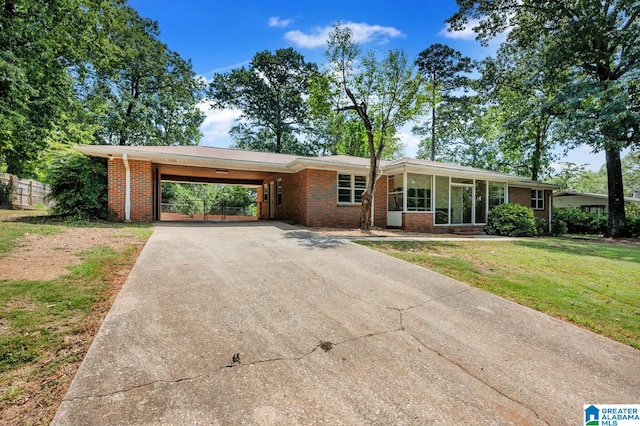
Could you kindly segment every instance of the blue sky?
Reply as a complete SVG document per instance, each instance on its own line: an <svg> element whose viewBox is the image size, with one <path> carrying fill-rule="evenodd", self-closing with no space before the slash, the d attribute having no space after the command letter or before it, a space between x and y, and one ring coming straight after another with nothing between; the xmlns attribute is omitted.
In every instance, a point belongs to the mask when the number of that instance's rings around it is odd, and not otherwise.
<svg viewBox="0 0 640 426"><path fill-rule="evenodd" d="M385 53L388 49L402 48L411 59L435 42L446 44L474 59L481 59L495 53L499 40L484 48L476 41L472 30L455 33L448 32L444 21L458 9L454 0L432 0L395 2L391 1L339 1L329 0L313 2L301 1L253 1L190 0L183 2L160 0L129 0L129 4L143 16L159 21L162 41L186 59L191 59L195 72L209 79L216 73L223 72L246 65L257 52L265 50L273 51L280 48L292 47L304 55L307 61L323 64L326 37L336 20L350 26L363 51L374 50ZM232 142L227 133L239 115L239 111L212 111L201 105L207 117L201 128L203 135L201 145L227 147ZM598 169L605 161L604 153L592 154L587 146L574 150L563 160L578 163L590 163L592 169ZM405 146L405 155L412 157L416 156L419 139L410 133L411 125L405 127L399 135Z"/></svg>

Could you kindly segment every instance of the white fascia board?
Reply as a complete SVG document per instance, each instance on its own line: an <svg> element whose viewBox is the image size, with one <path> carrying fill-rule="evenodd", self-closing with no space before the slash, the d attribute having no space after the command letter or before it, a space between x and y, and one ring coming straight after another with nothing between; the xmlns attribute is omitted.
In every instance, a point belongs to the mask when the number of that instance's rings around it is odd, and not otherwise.
<svg viewBox="0 0 640 426"><path fill-rule="evenodd" d="M542 182L532 181L519 181L511 184L511 186L538 189L558 190L561 187L558 185Z"/></svg>
<svg viewBox="0 0 640 426"><path fill-rule="evenodd" d="M335 162L328 162L320 159L308 158L299 158L287 164L287 168L292 172L298 172L306 169L323 170L342 172L352 174L358 173L359 174L368 174L369 170L369 165L358 165Z"/></svg>
<svg viewBox="0 0 640 426"><path fill-rule="evenodd" d="M403 163L385 167L383 170L384 175L392 175L403 172L435 175L442 176L474 179L483 180L489 180L499 182L507 182L511 183L521 181L524 177L497 173L491 171L475 170L458 170L447 167L430 166L407 163Z"/></svg>
<svg viewBox="0 0 640 426"><path fill-rule="evenodd" d="M276 173L292 173L285 164L277 163L260 162L232 159L224 159L178 154L157 153L153 152L121 149L116 146L106 146L80 145L75 148L86 155L107 158L122 158L123 153L127 154L129 160L149 161L159 164L176 165L234 170L261 171Z"/></svg>

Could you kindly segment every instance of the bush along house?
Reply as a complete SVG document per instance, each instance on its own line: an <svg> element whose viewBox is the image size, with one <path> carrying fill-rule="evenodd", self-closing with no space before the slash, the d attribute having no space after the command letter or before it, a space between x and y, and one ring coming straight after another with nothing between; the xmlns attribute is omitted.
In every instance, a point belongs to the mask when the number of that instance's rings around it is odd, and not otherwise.
<svg viewBox="0 0 640 426"><path fill-rule="evenodd" d="M241 185L255 188L257 192L257 219L287 221L309 227L358 228L362 194L368 177L369 159L342 155L318 157L310 157L199 146L107 146L81 145L76 148L87 156L108 158L108 201L114 220L144 222L161 220L162 181ZM531 180L524 177L418 159L404 158L391 161L382 161L373 197L372 224L377 227L403 229L407 231L430 233L482 233L491 208L507 202L521 204L533 209L535 216L545 219L548 228L551 222L552 206L552 192L557 186Z"/></svg>

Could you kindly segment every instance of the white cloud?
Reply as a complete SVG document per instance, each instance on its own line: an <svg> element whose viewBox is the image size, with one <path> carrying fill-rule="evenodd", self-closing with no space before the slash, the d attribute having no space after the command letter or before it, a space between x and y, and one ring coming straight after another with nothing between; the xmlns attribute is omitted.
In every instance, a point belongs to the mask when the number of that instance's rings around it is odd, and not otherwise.
<svg viewBox="0 0 640 426"><path fill-rule="evenodd" d="M371 25L364 23L347 22L342 24L343 26L349 28L352 32L354 43L364 44L376 40L381 44L387 43L392 38L404 37L404 33L393 27L386 27L378 25ZM285 39L291 42L298 47L305 48L316 48L325 46L327 42L329 35L333 30L333 26L327 26L323 27L314 27L308 34L298 30L290 31L285 34Z"/></svg>
<svg viewBox="0 0 640 426"><path fill-rule="evenodd" d="M446 25L444 28L437 35L450 39L465 40L475 40L476 34L473 28L479 24L479 20L470 20L467 25L463 30L457 31L450 31Z"/></svg>
<svg viewBox="0 0 640 426"><path fill-rule="evenodd" d="M420 136L415 135L411 133L411 129L413 125L408 123L399 129L395 136L399 138L404 147L404 156L411 158L416 158L418 153L420 142L421 141Z"/></svg>
<svg viewBox="0 0 640 426"><path fill-rule="evenodd" d="M270 17L268 23L269 27L276 27L283 28L289 26L293 21L294 20L288 19L281 19L278 17Z"/></svg>
<svg viewBox="0 0 640 426"><path fill-rule="evenodd" d="M201 125L200 130L203 135L200 144L206 146L227 147L233 143L232 139L229 137L228 133L242 113L240 110L211 110L209 102L201 102L198 106L201 111L205 114L205 119Z"/></svg>

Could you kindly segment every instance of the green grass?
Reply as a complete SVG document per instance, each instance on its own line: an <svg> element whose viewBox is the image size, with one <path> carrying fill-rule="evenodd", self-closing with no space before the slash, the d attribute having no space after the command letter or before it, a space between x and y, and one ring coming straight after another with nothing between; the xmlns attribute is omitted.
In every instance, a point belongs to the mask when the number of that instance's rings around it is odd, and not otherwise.
<svg viewBox="0 0 640 426"><path fill-rule="evenodd" d="M55 352L57 347L61 345L65 336L81 332L82 320L102 297L110 282L110 274L121 265L126 264L136 248L132 247L119 252L104 246L96 246L82 254L82 263L72 268L70 273L49 281L24 281L0 280L0 320L3 329L0 333L0 373L37 361L45 352Z"/></svg>
<svg viewBox="0 0 640 426"><path fill-rule="evenodd" d="M23 418L25 424L45 424L50 421L92 337L109 307L108 302L125 276L119 271L129 271L141 246L133 245L117 251L107 246L97 245L80 254L81 263L70 268L69 272L48 281L0 280L0 424L13 423L16 418ZM123 234L122 228L131 228L123 233L139 237L141 242L147 239L154 230L150 224L141 225L70 221L48 217L45 212L0 210L0 257L6 256L17 243L17 239L28 234L50 234L62 232L69 228L85 227L114 229L114 237Z"/></svg>
<svg viewBox="0 0 640 426"><path fill-rule="evenodd" d="M361 244L373 248L409 262L420 265L518 303L567 321L640 349L640 246L557 238L536 239L501 242L490 241L404 242L361 242Z"/></svg>

